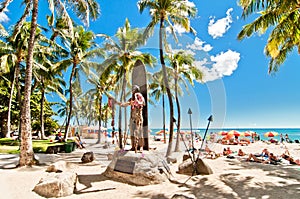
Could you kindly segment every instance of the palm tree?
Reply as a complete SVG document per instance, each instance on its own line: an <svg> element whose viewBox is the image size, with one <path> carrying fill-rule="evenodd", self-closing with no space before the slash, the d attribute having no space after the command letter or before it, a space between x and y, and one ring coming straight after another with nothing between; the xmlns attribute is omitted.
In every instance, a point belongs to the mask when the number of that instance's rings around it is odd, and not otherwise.
<svg viewBox="0 0 300 199"><path fill-rule="evenodd" d="M141 60L145 64L151 66L154 62L154 57L147 53L143 53L135 50L140 46L146 42L143 37L143 33L137 28L131 29L128 19L126 19L124 26L125 27L119 28L115 36L119 40L116 42L110 38L104 35L107 39L107 41L105 44L104 49L110 52L108 58L104 61L103 66L113 69L118 69L117 74L122 77L122 82L121 86L122 88L120 98L120 102L125 101L126 88L129 77L134 66L137 60ZM121 123L121 109L120 107L119 116L119 139L120 148L122 148ZM125 120L125 133L127 126Z"/></svg>
<svg viewBox="0 0 300 199"><path fill-rule="evenodd" d="M32 75L33 58L35 37L36 33L37 24L38 2L38 0L33 0L33 5L31 23L31 27L29 40L28 47L28 55L26 60L25 85L24 92L24 96L21 113L21 137L20 156L19 165L22 166L31 165L36 164L33 151L32 144L31 125L30 102Z"/></svg>
<svg viewBox="0 0 300 199"><path fill-rule="evenodd" d="M285 1L273 1L255 0L251 1L247 0L240 0L240 5L243 9L243 18L246 18L255 12L261 14L252 22L243 27L242 31L238 35L238 39L241 40L246 37L250 37L254 32L264 33L270 28L272 30L269 36L267 43L265 47L265 54L271 58L269 64L269 72L273 72L278 70L280 65L284 63L288 55L294 48L294 47L298 48L298 52L300 53L300 39L299 28L300 22L299 5L299 1L295 0Z"/></svg>
<svg viewBox="0 0 300 199"><path fill-rule="evenodd" d="M69 110L65 130L65 139L67 136L69 127L72 114L73 102L73 93L72 88L74 81L79 78L79 71L83 71L85 74L89 74L90 67L96 68L101 66L95 61L92 61L93 58L98 58L103 56L103 50L98 47L94 41L95 37L94 33L91 31L85 31L82 26L74 27L74 35L68 38L70 45L68 48L70 49L70 57L61 61L57 64L57 71L66 70L71 64L72 66L71 73L69 81Z"/></svg>
<svg viewBox="0 0 300 199"><path fill-rule="evenodd" d="M22 166L31 165L35 163L34 159L34 155L32 147L31 127L30 114L30 102L31 86L32 74L33 54L34 50L36 29L37 25L38 7L38 0L34 0L32 1L26 2L25 7L24 13L19 20L16 25L15 32L19 32L18 27L22 27L21 26L30 12L32 10L31 22L31 26L30 37L28 47L28 54L26 62L26 67L25 86L24 95L23 108L21 112L21 148L19 165ZM92 13L92 17L96 18L99 13L99 7L97 3L92 0L87 2L83 1L72 0L68 2L70 2L75 12L79 18L88 19L90 13ZM71 22L67 12L65 6L61 1L56 1L54 4L51 0L50 6L53 16L54 14L54 9L55 5L59 10L60 8L59 12L66 19ZM6 0L1 4L0 11L1 13L7 7L12 0ZM69 27L72 27L72 23L69 23ZM88 21L86 20L86 21L88 25Z"/></svg>
<svg viewBox="0 0 300 199"><path fill-rule="evenodd" d="M19 32L15 35L15 39L11 39L12 35L7 35L5 38L5 45L3 45L0 51L1 66L2 70L9 71L11 71L12 74L10 79L11 83L11 93L8 106L7 130L7 132L6 136L8 137L10 132L11 108L12 99L14 95L13 94L15 91L15 85L18 91L18 101L20 105L21 103L21 94L19 82L20 70L21 63L25 61L26 59L27 52L28 46L28 41L30 33L29 31L30 29L30 23L24 23L20 28L20 32Z"/></svg>
<svg viewBox="0 0 300 199"><path fill-rule="evenodd" d="M174 71L174 76L175 96L177 108L177 136L175 148L175 152L179 151L180 132L181 122L181 113L180 104L178 96L178 90L179 82L181 79L181 82L185 84L185 88L188 89L188 87L184 80L185 79L187 79L190 84L193 85L193 79L202 80L202 75L201 71L194 66L193 65L194 59L193 55L185 53L182 49L181 51L176 52L174 55L170 54L168 58L169 58L170 63Z"/></svg>
<svg viewBox="0 0 300 199"><path fill-rule="evenodd" d="M92 99L95 100L95 106L98 113L98 121L99 127L97 144L102 142L101 141L101 125L103 113L103 109L102 105L103 95L113 89L111 85L115 85L116 81L118 80L118 76L108 73L111 70L107 68L103 72L98 75L94 74L96 73L91 73L89 77L88 78L88 82L92 84L95 87L87 91L88 96Z"/></svg>
<svg viewBox="0 0 300 199"><path fill-rule="evenodd" d="M184 27L187 32L193 32L195 31L191 28L189 18L196 16L196 10L195 5L187 0L141 0L138 2L138 6L141 13L147 8L149 8L150 14L152 19L148 26L146 27L145 34L148 37L153 31L156 24L159 24L159 44L160 60L162 68L164 79L164 83L168 97L170 110L170 126L169 130L170 132L170 136L169 143L166 155L167 157L171 154L173 135L174 126L173 122L174 110L172 96L168 81L166 67L164 59L164 46L167 50L166 31L165 27L169 27L176 41L177 41L176 32L175 34L174 25L178 25Z"/></svg>
<svg viewBox="0 0 300 199"><path fill-rule="evenodd" d="M156 101L159 101L161 97L162 99L162 105L163 125L164 139L164 143L166 143L166 137L165 114L165 96L166 90L163 81L163 76L162 71L158 71L152 75L152 82L151 82L149 87L152 92L149 94L154 97Z"/></svg>
<svg viewBox="0 0 300 199"><path fill-rule="evenodd" d="M38 41L37 48L34 55L34 59L35 59L33 71L34 79L34 85L32 90L36 88L36 87L41 90L40 116L41 129L41 139L44 139L44 111L45 93L54 92L62 98L64 98L62 86L65 86L65 82L61 76L54 71L55 67L54 63L57 62L61 58L66 56L66 51L61 47L53 42L54 41L49 40L43 36L40 36Z"/></svg>

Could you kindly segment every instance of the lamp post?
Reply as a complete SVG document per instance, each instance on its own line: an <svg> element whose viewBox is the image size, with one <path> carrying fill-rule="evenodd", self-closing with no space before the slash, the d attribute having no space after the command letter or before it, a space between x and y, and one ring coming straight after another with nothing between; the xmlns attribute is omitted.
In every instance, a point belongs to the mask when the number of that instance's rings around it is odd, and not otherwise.
<svg viewBox="0 0 300 199"><path fill-rule="evenodd" d="M208 121L209 121L204 135L201 146L200 150L202 149L203 143L204 145L206 135L209 127L211 121L212 122L213 121L213 117L211 114L209 118L208 117Z"/></svg>
<svg viewBox="0 0 300 199"><path fill-rule="evenodd" d="M192 129L192 117L191 119L192 112L190 108L189 108L188 112L190 120L191 135L192 145L192 151L193 157L193 161L195 161L194 145L194 137Z"/></svg>

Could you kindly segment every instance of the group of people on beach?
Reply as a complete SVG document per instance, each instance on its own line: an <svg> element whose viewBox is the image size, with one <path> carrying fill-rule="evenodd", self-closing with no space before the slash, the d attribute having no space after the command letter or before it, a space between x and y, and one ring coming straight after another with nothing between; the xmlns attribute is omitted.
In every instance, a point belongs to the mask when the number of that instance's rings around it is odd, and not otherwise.
<svg viewBox="0 0 300 199"><path fill-rule="evenodd" d="M289 151L286 146L284 153L283 153L279 156L273 155L275 154L271 152L266 148L264 148L261 153L250 153L249 155L245 153L242 149L238 149L238 151L237 152L233 152L230 147L224 147L222 155L228 158L236 158L234 157L238 156L242 157L245 156L247 157L246 161L249 162L254 162L266 164L271 164L275 165L279 164L284 161L289 164L294 165L300 165L300 161L298 158L297 160L292 157ZM212 159L214 159L218 157L217 153L212 150L206 145L205 149L206 155L207 153L206 157L208 157Z"/></svg>
<svg viewBox="0 0 300 199"><path fill-rule="evenodd" d="M78 149L79 148L81 149L86 147L82 144L84 144L82 141L78 132L75 133L74 141ZM61 132L60 132L56 134L55 137L55 141L58 142L65 142L64 136L63 136Z"/></svg>
<svg viewBox="0 0 300 199"><path fill-rule="evenodd" d="M287 148L286 148L285 152L281 155L280 156L276 156L272 153L267 150L269 149L264 148L262 152L259 154L254 154L250 153L248 159L247 157L246 161L252 161L260 163L268 164L272 164L276 165L280 163L282 159L283 159L289 162L289 164L296 165L300 165L300 160L294 160L294 159L290 154Z"/></svg>

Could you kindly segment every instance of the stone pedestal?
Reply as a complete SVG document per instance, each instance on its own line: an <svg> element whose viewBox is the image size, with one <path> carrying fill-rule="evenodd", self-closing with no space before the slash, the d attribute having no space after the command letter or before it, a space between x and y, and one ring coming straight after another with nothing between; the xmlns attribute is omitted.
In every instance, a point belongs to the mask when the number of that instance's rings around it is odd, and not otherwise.
<svg viewBox="0 0 300 199"><path fill-rule="evenodd" d="M144 185L157 184L161 183L167 180L169 175L168 170L168 166L164 157L157 153L150 151L143 151L143 153L136 153L132 151L115 151L112 161L109 165L104 173L105 176L114 180L119 181L130 184L142 186Z"/></svg>

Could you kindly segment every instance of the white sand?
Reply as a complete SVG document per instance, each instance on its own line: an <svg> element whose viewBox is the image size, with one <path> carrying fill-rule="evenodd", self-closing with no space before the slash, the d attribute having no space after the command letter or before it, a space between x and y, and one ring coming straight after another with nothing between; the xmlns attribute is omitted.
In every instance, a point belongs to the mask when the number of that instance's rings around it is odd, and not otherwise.
<svg viewBox="0 0 300 199"><path fill-rule="evenodd" d="M76 149L73 153L54 155L37 154L44 166L35 166L32 168L12 168L19 158L12 155L0 155L0 185L1 193L0 198L7 198L11 199L26 198L26 199L43 198L32 191L32 190L39 180L46 175L45 170L49 164L59 160L64 160L73 163L77 165L76 171L79 177L80 184L77 185L78 192L72 195L64 198L76 198L85 199L102 198L107 199L112 198L116 199L131 198L170 198L175 194L182 194L191 198L261 198L265 199L270 198L300 198L300 167L289 165L271 165L244 161L246 157L231 159L225 157L221 157L216 159L203 159L212 169L215 174L202 176L201 175L195 176L189 179L189 176L176 174L178 164L170 165L173 174L172 181L164 182L163 184L144 186L134 186L110 180L104 177L100 174L105 171L106 167L109 163L106 154L114 151L114 145L108 149L104 149L99 145L95 145L96 140L90 140L85 150ZM247 153L260 153L263 148L267 148L276 155L282 154L285 149L282 145L268 144L258 142L245 146L240 146L230 145L230 147L234 152L241 148ZM86 165L80 164L80 159L82 155L86 150L90 150L94 152L96 156L96 161ZM299 157L300 144L286 144L293 157ZM167 145L160 142L154 142L149 145L159 151L165 152ZM217 152L222 152L222 149L229 145L210 144L210 147Z"/></svg>

